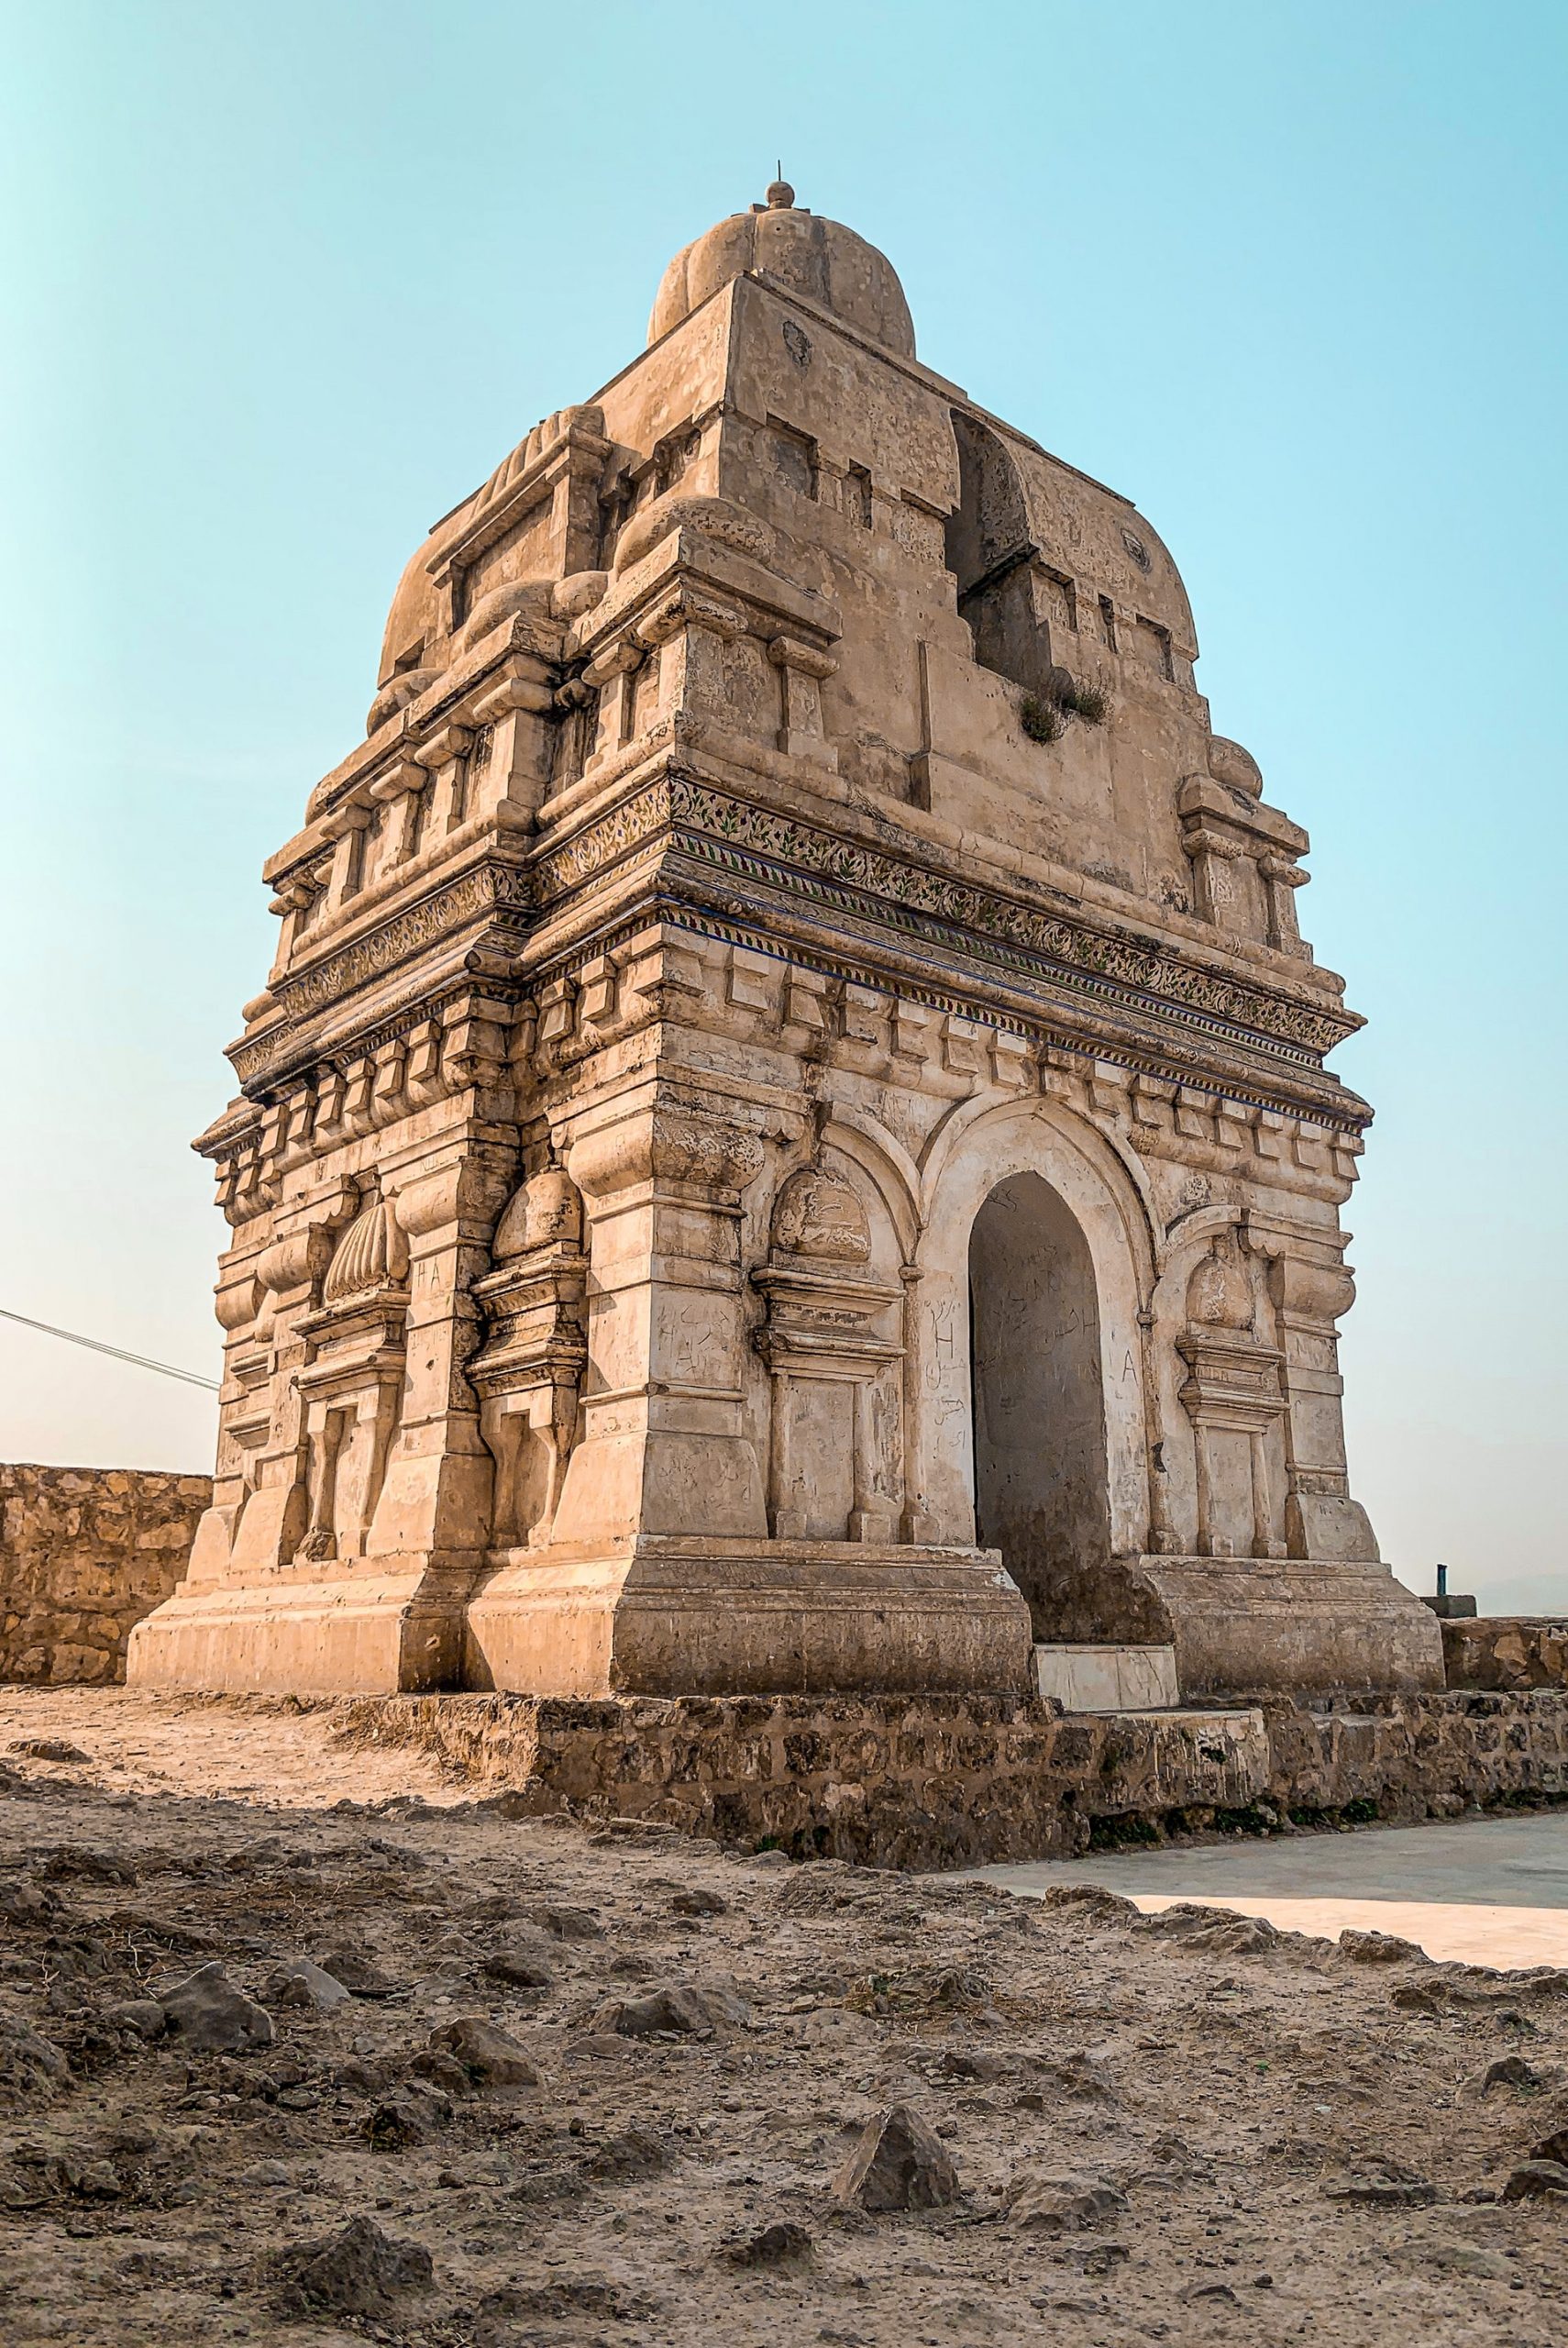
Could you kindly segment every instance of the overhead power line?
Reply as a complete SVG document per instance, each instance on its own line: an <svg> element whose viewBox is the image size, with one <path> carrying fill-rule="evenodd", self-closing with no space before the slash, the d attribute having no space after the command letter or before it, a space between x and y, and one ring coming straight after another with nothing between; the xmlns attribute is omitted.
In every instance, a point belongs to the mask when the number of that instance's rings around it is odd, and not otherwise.
<svg viewBox="0 0 1568 2348"><path fill-rule="evenodd" d="M29 1328L126 1362L211 1391L219 1391L219 1381L168 1365L100 1341L0 1308L0 1317Z"/></svg>

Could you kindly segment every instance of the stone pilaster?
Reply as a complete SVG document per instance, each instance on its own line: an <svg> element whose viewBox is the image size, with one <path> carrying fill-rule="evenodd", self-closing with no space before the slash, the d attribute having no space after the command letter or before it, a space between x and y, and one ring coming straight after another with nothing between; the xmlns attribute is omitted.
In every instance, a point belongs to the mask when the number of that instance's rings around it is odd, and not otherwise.
<svg viewBox="0 0 1568 2348"><path fill-rule="evenodd" d="M591 1276L581 1435L567 1474L555 1530L561 1544L594 1544L637 1532L767 1536L762 1470L742 1427L741 1354L744 1344L738 1233L741 1194L763 1165L763 1146L754 1131L656 1097L615 1104L602 1123L572 1138L566 1161L588 1210Z"/></svg>
<svg viewBox="0 0 1568 2348"><path fill-rule="evenodd" d="M1354 1302L1354 1281L1340 1253L1343 1241L1338 1233L1315 1240L1253 1217L1248 1227L1249 1245L1268 1260L1268 1280L1283 1356L1280 1377L1286 1407L1282 1421L1286 1467L1286 1539L1290 1556L1347 1562L1377 1560L1380 1552L1365 1508L1350 1497L1342 1416L1343 1381L1338 1368L1337 1323Z"/></svg>

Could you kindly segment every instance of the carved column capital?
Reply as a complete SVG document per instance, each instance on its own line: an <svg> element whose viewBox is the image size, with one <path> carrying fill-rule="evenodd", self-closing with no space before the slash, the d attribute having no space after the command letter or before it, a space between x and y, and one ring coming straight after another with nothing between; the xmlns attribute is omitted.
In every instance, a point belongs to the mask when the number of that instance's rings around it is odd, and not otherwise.
<svg viewBox="0 0 1568 2348"><path fill-rule="evenodd" d="M731 1203L759 1172L765 1157L762 1141L753 1130L679 1105L659 1103L575 1138L569 1146L568 1164L571 1177L590 1202L639 1184L675 1182L709 1190L717 1202Z"/></svg>
<svg viewBox="0 0 1568 2348"><path fill-rule="evenodd" d="M728 642L748 633L746 615L741 608L682 584L635 623L635 634L641 644L649 648L659 647L684 628L696 627Z"/></svg>
<svg viewBox="0 0 1568 2348"><path fill-rule="evenodd" d="M834 655L796 637L781 633L769 640L767 647L767 658L777 666L796 670L803 675L819 681L834 673L839 663Z"/></svg>

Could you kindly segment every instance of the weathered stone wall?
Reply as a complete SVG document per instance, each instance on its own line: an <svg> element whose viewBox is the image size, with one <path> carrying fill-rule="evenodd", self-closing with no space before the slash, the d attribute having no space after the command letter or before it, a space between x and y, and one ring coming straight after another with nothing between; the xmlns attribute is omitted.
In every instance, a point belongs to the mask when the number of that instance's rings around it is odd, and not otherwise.
<svg viewBox="0 0 1568 2348"><path fill-rule="evenodd" d="M729 1840L886 1866L938 1866L1081 1853L1093 1841L1146 1840L1227 1822L1265 1831L1351 1819L1452 1817L1475 1806L1568 1799L1568 1693L1451 1694L1309 1711L1285 1699L1227 1711L1065 1715L1051 1701L1016 1697L635 1699L572 1701L503 1695L371 1698L343 1706L345 1734L418 1744L531 1814L564 1810L587 1820L643 1819Z"/></svg>
<svg viewBox="0 0 1568 2348"><path fill-rule="evenodd" d="M1442 1687L1437 1623L1384 1565L1345 1463L1336 1329L1355 1296L1340 1224L1370 1111L1323 1063L1360 1022L1296 924L1308 834L1272 806L1251 754L1211 731L1187 592L1158 536L1126 502L907 361L911 332L893 267L852 230L778 198L682 249L651 345L589 401L556 410L435 527L396 590L368 723L265 869L280 944L230 1057L240 1089L202 1139L231 1230L216 1293L226 1356L215 1493L182 1591L132 1638L132 1684L213 1691L507 1689L578 1695L1025 1689L1030 1624L1046 1639L1172 1644L1188 1692ZM808 275L751 274L753 236Z"/></svg>
<svg viewBox="0 0 1568 2348"><path fill-rule="evenodd" d="M1568 1688L1568 1614L1550 1618L1462 1618L1444 1620L1441 1624L1446 1679L1451 1689L1508 1690L1544 1688Z"/></svg>
<svg viewBox="0 0 1568 2348"><path fill-rule="evenodd" d="M171 1594L183 1572L198 1520L211 1500L210 1478L155 1471L69 1468L0 1464L0 1680L39 1684L121 1679L129 1629Z"/></svg>

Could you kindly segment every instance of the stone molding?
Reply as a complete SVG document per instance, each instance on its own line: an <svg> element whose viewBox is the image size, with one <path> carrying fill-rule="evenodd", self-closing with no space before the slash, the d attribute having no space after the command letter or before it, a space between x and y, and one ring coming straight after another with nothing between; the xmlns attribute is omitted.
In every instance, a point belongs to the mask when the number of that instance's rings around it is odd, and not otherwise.
<svg viewBox="0 0 1568 2348"><path fill-rule="evenodd" d="M1143 1008L1175 1016L1198 1015L1314 1063L1361 1024L1360 1018L1198 968L1154 942L1092 925L820 828L794 815L763 808L682 773L669 773L648 783L558 847L544 850L536 868L540 903L552 905L594 879L632 849L664 831L687 853L788 886L819 902L848 905L885 925L944 925L949 944L981 940L1033 959L1056 981L1096 983L1100 991L1134 993Z"/></svg>
<svg viewBox="0 0 1568 2348"><path fill-rule="evenodd" d="M497 909L528 908L535 895L526 872L514 866L489 859L458 880L434 889L429 895L280 981L272 991L284 1017L312 1012L344 996L468 922ZM242 1042L229 1055L238 1075L255 1052ZM268 1038L257 1039L263 1052Z"/></svg>
<svg viewBox="0 0 1568 2348"><path fill-rule="evenodd" d="M295 1023L369 985L470 924L555 907L639 850L675 851L708 865L904 932L1004 964L1038 980L1120 1002L1129 1012L1231 1037L1241 1047L1315 1069L1328 1050L1361 1024L1355 1016L1198 968L1156 944L1072 920L750 803L681 773L667 773L643 785L528 868L490 859L277 984L274 1024L230 1047L229 1057L243 1087L257 1088L298 1049ZM519 925L513 951L525 953L525 931ZM681 913L701 921L701 903ZM725 934L716 914L709 933Z"/></svg>

